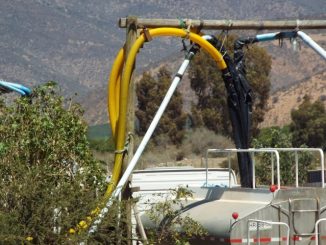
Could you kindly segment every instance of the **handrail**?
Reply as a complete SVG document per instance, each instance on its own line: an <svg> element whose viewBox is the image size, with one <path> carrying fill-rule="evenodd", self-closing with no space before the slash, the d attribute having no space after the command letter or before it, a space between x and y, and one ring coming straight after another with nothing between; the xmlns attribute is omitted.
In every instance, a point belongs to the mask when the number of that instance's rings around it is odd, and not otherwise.
<svg viewBox="0 0 326 245"><path fill-rule="evenodd" d="M322 218L322 219L317 220L315 224L315 242L316 240L315 245L318 245L319 241L318 230L319 223L326 221L326 218Z"/></svg>
<svg viewBox="0 0 326 245"><path fill-rule="evenodd" d="M315 152L319 152L321 161L320 159L321 172L322 170L321 176L322 188L325 188L325 176L324 172L325 168L324 164L324 153L322 149L318 148L259 148L262 149L273 149L278 151L289 152L293 152L295 153L296 173L296 187L299 187L299 179L298 174L299 170L298 163L298 157L297 153L298 151L305 152L310 152L308 151ZM272 174L274 170L275 169L272 169Z"/></svg>
<svg viewBox="0 0 326 245"><path fill-rule="evenodd" d="M208 154L211 153L228 153L228 156L230 153L247 152L253 153L258 152L268 152L273 153L276 155L277 173L277 183L278 191L280 188L280 165L279 161L280 159L278 151L273 149L254 149L250 148L252 149L208 149L206 152L206 180L207 182L208 166L207 160L208 158ZM253 182L252 180L253 185L253 189L255 189L255 170L254 172L255 167L255 163L253 160ZM231 168L230 165L230 160L229 162L229 173ZM230 172L229 174L229 182L230 180Z"/></svg>
<svg viewBox="0 0 326 245"><path fill-rule="evenodd" d="M251 222L255 222L257 225L257 232L259 232L259 227L258 223L264 223L272 225L282 225L286 227L287 229L287 245L289 245L290 229L289 225L283 222L279 222L267 221L255 219L249 219L247 222L247 245L250 245L250 234L249 225ZM258 244L260 244L260 240L258 240Z"/></svg>

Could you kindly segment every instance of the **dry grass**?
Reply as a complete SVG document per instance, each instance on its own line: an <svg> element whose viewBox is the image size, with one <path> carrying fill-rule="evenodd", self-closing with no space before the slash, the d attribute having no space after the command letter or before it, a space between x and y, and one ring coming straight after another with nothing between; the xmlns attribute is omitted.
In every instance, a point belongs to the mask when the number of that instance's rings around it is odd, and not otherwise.
<svg viewBox="0 0 326 245"><path fill-rule="evenodd" d="M183 166L203 167L205 163L203 158L207 149L210 148L232 148L234 146L231 140L223 136L214 134L216 133L203 128L193 130L189 130L184 140L182 145L178 147L174 145L169 141L167 136L162 136L157 140L158 144L150 142L138 162L137 169L143 169L149 167ZM114 158L114 154L107 152L102 153L98 152L94 152L95 157L103 162L104 165L108 166L108 172L112 170ZM219 167L221 163L226 159L222 157L220 158L209 159L208 163L209 167ZM135 143L136 147L139 145L141 138L136 138Z"/></svg>

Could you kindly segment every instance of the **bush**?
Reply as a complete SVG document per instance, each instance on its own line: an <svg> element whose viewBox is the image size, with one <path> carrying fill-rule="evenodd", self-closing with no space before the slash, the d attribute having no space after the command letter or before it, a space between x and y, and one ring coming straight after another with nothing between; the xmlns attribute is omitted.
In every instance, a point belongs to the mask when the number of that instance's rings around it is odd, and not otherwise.
<svg viewBox="0 0 326 245"><path fill-rule="evenodd" d="M150 244L172 244L185 245L190 244L189 242L193 237L199 238L207 235L207 231L203 227L203 226L188 216L181 217L183 206L181 199L186 199L192 197L192 193L188 190L184 188L179 188L176 190L171 190L171 195L177 197L171 200L168 196L163 202L159 202L153 205L151 209L147 213L149 217L154 224L154 226L159 228L148 229L148 238Z"/></svg>
<svg viewBox="0 0 326 245"><path fill-rule="evenodd" d="M231 140L225 137L220 135L216 135L213 131L211 131L206 128L197 128L192 130L187 130L185 138L180 146L175 146L171 141L167 135L161 135L155 138L155 142L150 142L146 148L144 153L140 159L138 164L140 169L150 166L154 166L158 164L164 164L165 166L172 165L176 166L183 163L176 163L176 161L181 161L186 158L196 158L204 156L207 149L210 148L233 148L234 146ZM136 145L140 143L140 138L136 137Z"/></svg>
<svg viewBox="0 0 326 245"><path fill-rule="evenodd" d="M288 127L272 127L262 129L258 137L253 140L253 146L256 148L292 148L292 135ZM293 185L295 182L295 169L294 152L280 152L280 162L281 184L284 185ZM256 154L256 167L257 185L261 184L265 185L267 184L271 184L271 174L272 170L271 165L271 153L264 153L262 154ZM307 153L300 153L299 168L299 177L300 183L305 183L307 179L307 173L312 163L312 158L311 154ZM276 164L274 164L274 171L276 174Z"/></svg>
<svg viewBox="0 0 326 245"><path fill-rule="evenodd" d="M210 148L217 148L221 149L226 148L230 148L234 147L234 145L230 139L225 137L221 135L217 135L214 131L209 130L206 128L201 127L187 132L186 137L183 143L184 151L188 155L194 154L198 156L199 155L205 155L206 150Z"/></svg>
<svg viewBox="0 0 326 245"><path fill-rule="evenodd" d="M0 106L0 135L1 139L0 148L0 240L11 244L24 243L25 239L38 244L59 244L66 243L69 228L74 227L80 220L84 219L91 210L95 208L105 187L104 181L105 177L98 162L92 156L86 136L87 127L81 118L83 112L80 106L57 95L57 91L54 83L49 83L34 90L32 98L21 97L8 106L2 102Z"/></svg>
<svg viewBox="0 0 326 245"><path fill-rule="evenodd" d="M291 112L291 116L292 122L290 126L290 129L293 135L292 141L293 145L298 147L304 144L310 147L317 147L326 150L326 112L324 104L320 100L316 100L313 104L308 96L304 96L303 101L300 105L298 109Z"/></svg>

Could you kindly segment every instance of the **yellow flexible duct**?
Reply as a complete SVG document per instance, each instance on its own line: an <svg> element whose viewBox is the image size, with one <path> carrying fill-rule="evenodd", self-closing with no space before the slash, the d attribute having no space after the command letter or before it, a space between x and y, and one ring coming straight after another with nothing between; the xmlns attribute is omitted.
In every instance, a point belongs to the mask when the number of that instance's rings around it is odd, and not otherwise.
<svg viewBox="0 0 326 245"><path fill-rule="evenodd" d="M112 66L112 71L110 75L109 81L108 92L108 109L110 118L110 122L112 131L112 135L116 140L116 127L118 119L119 105L120 84L124 58L124 48L121 48L118 53Z"/></svg>
<svg viewBox="0 0 326 245"><path fill-rule="evenodd" d="M115 140L116 149L114 166L111 180L104 195L103 201L103 205L111 195L120 178L126 137L126 124L129 84L131 75L136 56L139 50L145 42L145 37L143 33L134 43L130 51L126 60L124 70L123 69L124 63L123 63L125 54L123 48L119 51L113 64L109 80L108 93L108 108L112 131L112 134ZM153 37L162 36L175 36L189 39L193 42L196 43L209 53L216 62L219 69L223 70L227 68L222 55L207 41L197 34L176 28L158 28L149 30L149 35ZM97 216L101 210L99 206L90 213L92 214L85 219L79 222L77 229L86 229L92 220L92 217ZM75 234L76 229L71 228L68 233ZM122 69L123 70L122 79L121 78Z"/></svg>
<svg viewBox="0 0 326 245"><path fill-rule="evenodd" d="M118 182L121 175L121 171L126 135L126 124L129 84L133 66L135 61L135 58L139 50L145 42L145 37L143 33L134 43L127 57L121 83L119 102L117 106L117 94L119 81L116 80L123 65L121 59L120 51L114 64L110 78L110 83L114 83L110 88L108 102L109 100L109 111L111 123L117 123L117 125L112 125L112 131L115 138L116 146L116 150L115 161L111 181L104 196L105 199L110 196ZM200 36L194 33L185 31L186 30L175 28L158 28L149 30L149 34L153 37L162 36L176 36L184 38L188 38L199 45L209 53L217 63L218 68L222 70L226 69L226 65L221 54L207 41ZM119 114L117 114L117 108L119 108ZM119 63L121 67L117 67Z"/></svg>

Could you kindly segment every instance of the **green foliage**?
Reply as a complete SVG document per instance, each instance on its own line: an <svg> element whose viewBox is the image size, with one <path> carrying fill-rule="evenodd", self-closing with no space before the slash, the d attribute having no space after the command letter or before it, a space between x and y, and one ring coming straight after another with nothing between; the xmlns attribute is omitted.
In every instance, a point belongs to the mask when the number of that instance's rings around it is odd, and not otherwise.
<svg viewBox="0 0 326 245"><path fill-rule="evenodd" d="M258 136L258 137L253 140L253 146L256 148L292 148L292 135L288 127L278 128L280 127L263 128ZM280 162L281 184L284 185L293 185L295 182L295 157L293 152L280 152ZM256 168L257 184L271 184L271 174L272 170L271 157L271 153L264 153L262 154L256 155ZM299 153L299 183L305 183L307 176L307 172L311 165L312 161L312 156L308 153ZM274 155L274 172L276 177L276 159Z"/></svg>
<svg viewBox="0 0 326 245"><path fill-rule="evenodd" d="M229 117L226 98L227 98L223 80L214 60L211 58L204 51L195 57L191 64L189 72L191 83L191 87L195 92L198 98L197 103L192 108L192 118L195 127L204 126L217 133L232 136L231 124L228 118ZM252 45L245 51L246 57L247 77L253 89L253 103L252 126L252 131L253 135L257 135L258 131L258 124L263 121L269 95L270 85L269 75L271 68L271 59L266 50L255 45ZM225 44L227 49L230 53L233 53L233 43L236 38L235 36L229 36Z"/></svg>
<svg viewBox="0 0 326 245"><path fill-rule="evenodd" d="M126 245L133 238L126 236L127 232L125 229L129 223L127 223L131 220L127 218L128 213L127 210L127 205L134 205L134 200L131 199L129 200L114 201L110 207L110 211L106 215L102 222L99 226L97 232L92 235L93 236L88 236L84 233L79 236L79 240L87 241L87 244L117 244Z"/></svg>
<svg viewBox="0 0 326 245"><path fill-rule="evenodd" d="M311 147L316 147L326 149L326 113L324 104L319 100L318 100L313 103L311 103L309 96L305 96L302 103L300 104L298 109L291 112L292 123L291 123L290 127L293 137L292 142L294 146L299 146L305 144Z"/></svg>
<svg viewBox="0 0 326 245"><path fill-rule="evenodd" d="M89 144L91 149L101 152L114 152L115 148L115 146L113 138L111 137L112 138L102 139L89 139Z"/></svg>
<svg viewBox="0 0 326 245"><path fill-rule="evenodd" d="M166 67L161 67L155 79L150 74L145 72L142 78L138 84L136 90L138 101L138 110L136 111L136 115L139 121L139 125L138 134L143 135L147 130L171 83L172 78L170 73ZM167 134L172 142L177 145L181 144L184 134L184 129L186 117L182 110L182 96L177 90L173 96L160 121L158 126L153 135L155 140L156 137L160 135Z"/></svg>
<svg viewBox="0 0 326 245"><path fill-rule="evenodd" d="M111 129L110 124L102 124L100 125L93 125L88 127L87 134L88 139L92 140L95 139L102 139L111 137Z"/></svg>
<svg viewBox="0 0 326 245"><path fill-rule="evenodd" d="M171 190L170 194L176 197L175 199L170 199L172 198L166 196L166 198L163 202L159 202L153 205L151 209L148 212L149 217L154 224L154 227L160 227L147 230L150 244L169 244L188 245L192 238L199 238L207 235L207 231L203 227L203 226L188 216L182 217L180 211L184 208L183 204L182 199L186 200L192 197L192 192L187 189L181 187L176 190Z"/></svg>
<svg viewBox="0 0 326 245"><path fill-rule="evenodd" d="M69 228L73 227L89 213L96 205L104 188L104 175L98 163L93 157L89 148L86 135L87 127L81 118L83 112L80 106L57 95L54 83L49 83L34 90L32 98L20 98L11 104L0 103L0 135L1 139L0 150L0 240L13 244L19 243L29 237L33 238L32 243L43 244L60 244L67 243L67 232Z"/></svg>

